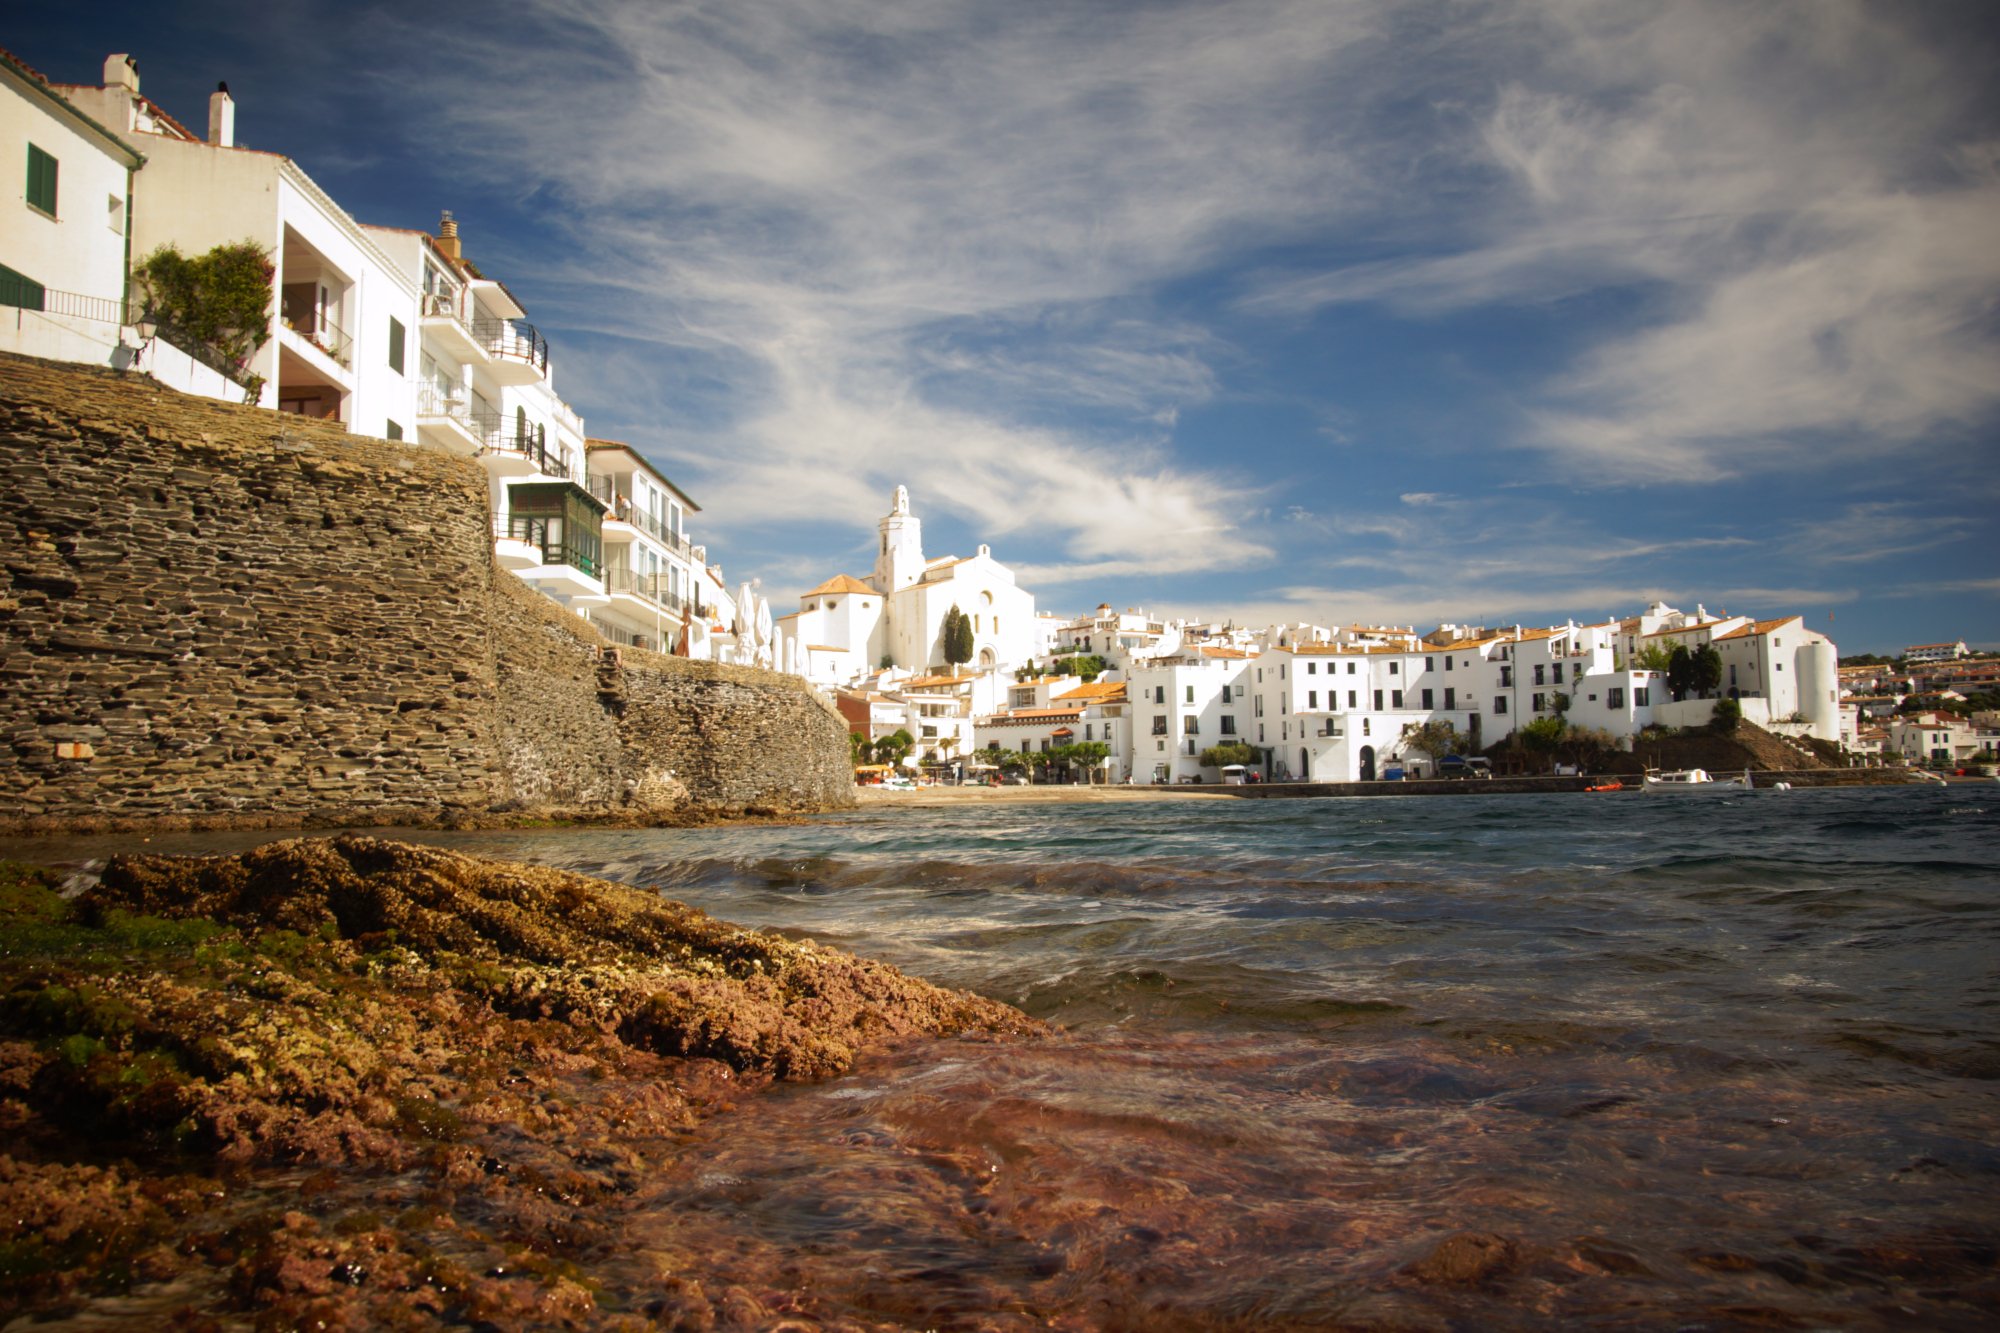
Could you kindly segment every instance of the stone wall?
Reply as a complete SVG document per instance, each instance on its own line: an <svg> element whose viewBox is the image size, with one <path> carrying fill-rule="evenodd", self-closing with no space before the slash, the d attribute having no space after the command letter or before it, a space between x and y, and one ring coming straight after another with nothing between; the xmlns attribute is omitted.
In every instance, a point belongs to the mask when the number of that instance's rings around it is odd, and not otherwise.
<svg viewBox="0 0 2000 1333"><path fill-rule="evenodd" d="M650 819L758 807L804 809L851 804L844 723L796 678L630 652L609 660L593 629L492 564L486 481L479 464L415 445L374 440L300 418L185 397L140 378L0 355L0 831L191 825L446 822L543 815Z"/></svg>

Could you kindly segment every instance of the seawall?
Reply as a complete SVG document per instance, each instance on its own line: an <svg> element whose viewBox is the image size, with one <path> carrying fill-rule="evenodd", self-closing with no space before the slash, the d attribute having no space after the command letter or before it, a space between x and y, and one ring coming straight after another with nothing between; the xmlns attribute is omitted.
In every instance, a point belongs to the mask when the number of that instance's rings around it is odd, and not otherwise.
<svg viewBox="0 0 2000 1333"><path fill-rule="evenodd" d="M419 445L354 436L330 424L194 398L114 373L0 354L0 831L307 825L386 825L564 818L660 822L750 811L795 812L852 805L845 722L798 678L623 649L609 654L591 625L536 594L492 561L486 476L478 463Z"/></svg>

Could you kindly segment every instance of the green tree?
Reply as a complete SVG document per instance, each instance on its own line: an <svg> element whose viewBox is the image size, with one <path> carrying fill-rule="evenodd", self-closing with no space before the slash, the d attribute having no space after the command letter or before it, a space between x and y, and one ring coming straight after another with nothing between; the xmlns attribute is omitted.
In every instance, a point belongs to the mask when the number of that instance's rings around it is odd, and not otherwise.
<svg viewBox="0 0 2000 1333"><path fill-rule="evenodd" d="M1554 755L1567 729L1567 722L1560 715L1535 720L1520 728L1516 734L1521 748L1547 761Z"/></svg>
<svg viewBox="0 0 2000 1333"><path fill-rule="evenodd" d="M1204 750L1197 756L1199 764L1205 767L1219 768L1233 764L1248 765L1256 760L1257 752L1251 745L1241 742L1223 742Z"/></svg>
<svg viewBox="0 0 2000 1333"><path fill-rule="evenodd" d="M1632 658L1628 669L1662 672L1667 672L1670 668L1670 652L1660 644L1656 642L1648 644Z"/></svg>
<svg viewBox="0 0 2000 1333"><path fill-rule="evenodd" d="M954 667L970 661L974 650L974 637L970 619L954 604L947 612L944 618L941 634L941 646L945 662Z"/></svg>
<svg viewBox="0 0 2000 1333"><path fill-rule="evenodd" d="M1737 700L1723 697L1715 702L1710 723L1711 730L1723 734L1733 733L1740 726L1742 719L1742 710Z"/></svg>
<svg viewBox="0 0 2000 1333"><path fill-rule="evenodd" d="M1685 644L1676 644L1669 655L1667 670L1667 685L1672 698L1677 702L1685 698L1693 687L1694 671L1693 656Z"/></svg>
<svg viewBox="0 0 2000 1333"><path fill-rule="evenodd" d="M1706 698L1715 693L1721 685L1724 669L1720 652L1711 644L1705 644L1691 656L1691 684L1698 696Z"/></svg>
<svg viewBox="0 0 2000 1333"><path fill-rule="evenodd" d="M268 341L274 267L269 251L251 241L216 246L201 256L185 257L172 243L159 248L134 268L133 275L141 295L142 317L155 323L167 340L241 383L254 401L264 382L247 371L249 359Z"/></svg>
<svg viewBox="0 0 2000 1333"><path fill-rule="evenodd" d="M898 765L915 749L915 738L905 729L900 729L875 741L873 750L875 762Z"/></svg>
<svg viewBox="0 0 2000 1333"><path fill-rule="evenodd" d="M1078 677L1087 683L1093 681L1107 669L1107 663L1101 655L1077 653L1054 658L1051 662L1051 671L1055 674Z"/></svg>
<svg viewBox="0 0 2000 1333"><path fill-rule="evenodd" d="M1402 747L1404 754L1415 749L1435 760L1440 760L1449 755L1462 752L1462 742L1454 724L1447 720L1436 719L1420 724L1406 724L1402 736Z"/></svg>
<svg viewBox="0 0 2000 1333"><path fill-rule="evenodd" d="M1110 755L1111 749L1107 743L1099 741L1086 741L1067 746L1069 763L1087 773L1100 767Z"/></svg>

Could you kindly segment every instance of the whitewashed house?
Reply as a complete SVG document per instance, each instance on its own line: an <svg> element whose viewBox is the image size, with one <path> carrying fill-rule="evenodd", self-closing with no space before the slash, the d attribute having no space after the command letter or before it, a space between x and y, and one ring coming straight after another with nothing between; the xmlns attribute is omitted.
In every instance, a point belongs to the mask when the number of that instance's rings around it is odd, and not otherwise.
<svg viewBox="0 0 2000 1333"><path fill-rule="evenodd" d="M138 151L63 96L38 73L0 51L0 155L18 191L0 222L0 351L123 368L130 357L124 330L128 320L128 238L135 176L145 161Z"/></svg>
<svg viewBox="0 0 2000 1333"><path fill-rule="evenodd" d="M136 61L122 54L107 58L103 86L57 85L62 95L146 158L135 177L130 222L131 256L135 264L168 243L195 257L218 245L249 241L267 250L275 267L269 336L241 372L262 379L256 401L267 407L345 423L352 431L394 439L405 438L415 422L416 386L411 331L417 308L417 289L355 220L288 157L235 146L235 104L224 87L211 97L208 137L194 134L142 95Z"/></svg>
<svg viewBox="0 0 2000 1333"><path fill-rule="evenodd" d="M1218 773L1199 764L1199 755L1208 748L1225 742L1255 743L1252 726L1254 705L1250 697L1251 657L1245 650L1181 645L1169 653L1133 662L1127 680L1129 776L1140 782L1215 781Z"/></svg>
<svg viewBox="0 0 2000 1333"><path fill-rule="evenodd" d="M693 639L694 625L703 613L699 590L702 564L686 532L686 516L700 508L633 447L620 442L593 439L587 442L588 489L607 507L602 526L607 604L588 611L588 616L611 641L661 652L679 652L684 634Z"/></svg>

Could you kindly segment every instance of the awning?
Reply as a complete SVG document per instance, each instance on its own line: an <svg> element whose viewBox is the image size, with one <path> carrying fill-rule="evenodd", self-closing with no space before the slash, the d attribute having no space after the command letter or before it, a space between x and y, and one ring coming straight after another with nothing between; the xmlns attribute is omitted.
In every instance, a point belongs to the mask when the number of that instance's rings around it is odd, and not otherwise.
<svg viewBox="0 0 2000 1333"><path fill-rule="evenodd" d="M1051 733L1052 737L1069 737L1075 734L1070 728L1058 728Z"/></svg>

